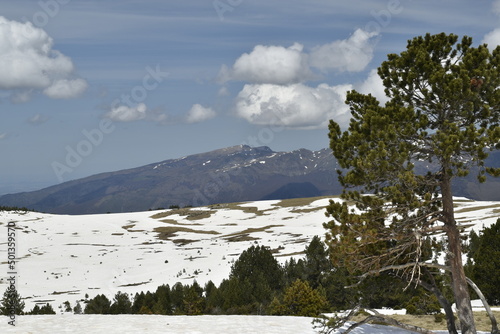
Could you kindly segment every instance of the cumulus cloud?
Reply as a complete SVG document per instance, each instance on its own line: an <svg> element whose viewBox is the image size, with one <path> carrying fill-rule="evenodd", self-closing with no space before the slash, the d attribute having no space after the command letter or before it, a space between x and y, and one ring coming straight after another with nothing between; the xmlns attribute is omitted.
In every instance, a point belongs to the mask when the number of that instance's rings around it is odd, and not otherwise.
<svg viewBox="0 0 500 334"><path fill-rule="evenodd" d="M307 55L303 53L303 45L296 43L287 48L280 46L270 46L256 45L251 53L245 53L236 60L231 69L223 67L220 74L221 81L236 80L246 81L254 83L261 83L284 84L301 82L312 77L312 73L307 62Z"/></svg>
<svg viewBox="0 0 500 334"><path fill-rule="evenodd" d="M147 106L143 103L141 103L136 106L132 107L124 105L120 105L114 107L104 116L114 121L123 122L127 122L141 120L145 119L147 116Z"/></svg>
<svg viewBox="0 0 500 334"><path fill-rule="evenodd" d="M333 119L340 123L346 123L350 116L348 108L344 103L347 90L353 89L351 85L330 86L326 84L321 84L316 87L310 87L300 83L286 86L269 84L246 84L237 96L235 109L237 115L245 119L252 124L263 125L282 125L291 128L313 129L326 126L329 120Z"/></svg>
<svg viewBox="0 0 500 334"><path fill-rule="evenodd" d="M385 87L384 87L382 79L378 76L377 70L373 69L375 70L371 70L366 80L359 85L356 89L361 93L366 94L370 94L377 98L377 100L383 104L389 100L384 91Z"/></svg>
<svg viewBox="0 0 500 334"><path fill-rule="evenodd" d="M71 59L53 48L53 39L42 29L34 27L30 22L23 23L11 21L0 15L0 73L0 89L18 91L24 91L35 90L43 92L46 96L56 99L64 99L78 97L87 87L87 82L75 76L75 69Z"/></svg>
<svg viewBox="0 0 500 334"><path fill-rule="evenodd" d="M332 70L355 72L363 71L372 59L374 46L373 38L379 34L375 32L368 33L361 29L357 29L348 39L336 41L313 48L310 54L310 65L323 71Z"/></svg>
<svg viewBox="0 0 500 334"><path fill-rule="evenodd" d="M320 77L313 69L325 72L332 70L339 71L359 72L366 68L373 57L374 42L373 37L378 36L377 32L368 33L358 28L348 39L335 41L331 43L314 47L310 53L305 52L303 45L296 43L287 48L282 46L269 46L259 45L255 46L252 52L241 55L231 67L223 66L219 74L219 81L226 82L231 80L244 81L256 84L274 84L283 85L300 83Z"/></svg>
<svg viewBox="0 0 500 334"><path fill-rule="evenodd" d="M214 110L210 108L203 107L203 106L199 104L194 104L188 113L186 120L189 123L196 123L205 121L210 119L216 116L216 114Z"/></svg>
<svg viewBox="0 0 500 334"><path fill-rule="evenodd" d="M148 108L146 104L142 103L133 106L129 105L119 104L112 105L111 109L103 116L117 122L127 122L140 121L142 120L154 122L161 124L168 124L169 118L167 114L163 112L162 108L156 108L152 109Z"/></svg>
<svg viewBox="0 0 500 334"><path fill-rule="evenodd" d="M80 95L86 90L88 86L86 81L82 79L78 79L70 80L66 79L62 79L56 81L49 87L44 90L44 94L51 98L56 99L68 99Z"/></svg>
<svg viewBox="0 0 500 334"><path fill-rule="evenodd" d="M488 44L488 48L491 49L493 49L500 45L500 28L498 28L486 34L484 38L483 39L482 43L484 43Z"/></svg>

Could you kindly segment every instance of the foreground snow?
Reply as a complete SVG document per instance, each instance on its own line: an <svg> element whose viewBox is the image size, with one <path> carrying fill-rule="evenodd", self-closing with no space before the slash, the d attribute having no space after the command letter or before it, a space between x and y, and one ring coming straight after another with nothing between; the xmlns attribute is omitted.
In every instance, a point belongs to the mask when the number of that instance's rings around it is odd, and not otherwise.
<svg viewBox="0 0 500 334"><path fill-rule="evenodd" d="M0 318L0 333L45 334L76 333L109 334L115 333L126 334L138 333L153 334L157 333L188 334L233 334L242 333L247 334L251 333L282 334L312 334L317 333L312 324L312 318L296 317L248 316L175 316L135 315L116 315L112 316L94 315L59 315L55 316L22 316L17 318L17 326L13 327L7 324L7 318ZM352 334L376 334L380 333L403 334L412 333L401 329L377 325L364 325L354 330ZM447 333L444 331L438 331L435 333Z"/></svg>

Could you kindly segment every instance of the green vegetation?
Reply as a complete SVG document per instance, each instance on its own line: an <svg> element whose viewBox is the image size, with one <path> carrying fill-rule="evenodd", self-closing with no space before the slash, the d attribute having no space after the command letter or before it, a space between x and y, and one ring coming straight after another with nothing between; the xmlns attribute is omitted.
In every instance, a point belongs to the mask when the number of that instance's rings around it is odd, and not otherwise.
<svg viewBox="0 0 500 334"><path fill-rule="evenodd" d="M37 305L27 314L31 315L52 315L56 314L52 307L48 302L47 304L40 307Z"/></svg>
<svg viewBox="0 0 500 334"><path fill-rule="evenodd" d="M447 256L446 270L451 274L451 288L456 305L462 334L476 334L468 286L462 262L461 231L455 219L452 185L453 178L466 176L472 171L477 171L478 180L484 183L487 174L500 177L500 169L484 166L489 151L500 147L500 46L491 53L485 44L472 48L472 39L466 36L459 40L457 35L441 33L436 35L427 34L408 41L407 49L400 54L390 54L377 71L383 82L388 100L384 105L374 97L354 91L348 92L346 102L350 108L352 117L347 131L342 131L338 123L330 121L330 146L340 166L339 179L344 189L342 198L355 204L358 211L353 211L346 202L341 203L332 201L327 211L333 221L325 225L329 230L329 244L334 265L344 267L362 280L369 276L389 272L410 284L417 284L434 294L445 310L449 333L457 333L449 298L445 296L444 285L436 279L439 273L431 264L433 255L442 250L442 245L433 238L438 234L444 234ZM414 163L419 160L427 162L432 167L424 176L415 172Z"/></svg>
<svg viewBox="0 0 500 334"><path fill-rule="evenodd" d="M424 289L411 287L404 291L402 282L389 275L383 275L367 279L366 283L354 288L344 288L354 282L346 269L333 267L326 244L318 237L314 237L304 251L305 257L298 260L292 258L283 265L279 264L268 247L254 245L242 252L239 258L233 263L229 277L223 280L219 286L210 281L202 288L196 281L191 284L176 283L172 286L168 285L159 286L155 292L141 292L132 297L119 292L112 303L105 295L98 295L90 300L86 300L85 313L118 314L150 314L173 315L223 314L244 314L316 316L323 312L350 309L359 298L366 300L367 307L378 308L390 306L396 308L413 307L418 314L435 314L435 303L429 306L427 302L433 300Z"/></svg>
<svg viewBox="0 0 500 334"><path fill-rule="evenodd" d="M493 305L500 305L500 218L496 223L487 228L485 228L479 236L475 235L471 236L471 246L470 253L473 264L469 262L468 266L468 270L472 279L479 287L489 303Z"/></svg>
<svg viewBox="0 0 500 334"><path fill-rule="evenodd" d="M14 314L16 315L20 315L24 314L24 310L25 304L21 297L17 291L11 284L5 291L2 298L0 302L0 315L4 315L9 316Z"/></svg>
<svg viewBox="0 0 500 334"><path fill-rule="evenodd" d="M24 212L33 211L34 213L34 210L31 210L25 207L16 207L4 206L0 206L0 211L11 211Z"/></svg>

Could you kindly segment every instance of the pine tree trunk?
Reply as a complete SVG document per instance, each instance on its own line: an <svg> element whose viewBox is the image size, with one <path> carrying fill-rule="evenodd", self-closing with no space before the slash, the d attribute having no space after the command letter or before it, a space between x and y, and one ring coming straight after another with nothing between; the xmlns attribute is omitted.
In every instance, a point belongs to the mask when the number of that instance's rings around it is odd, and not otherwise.
<svg viewBox="0 0 500 334"><path fill-rule="evenodd" d="M476 334L476 328L474 320L468 287L462 261L462 252L460 238L460 234L454 216L453 198L451 188L451 177L448 175L446 166L443 167L443 178L441 182L441 189L443 209L443 218L445 226L445 230L448 238L448 244L449 258L452 280L452 285L461 331L462 334Z"/></svg>

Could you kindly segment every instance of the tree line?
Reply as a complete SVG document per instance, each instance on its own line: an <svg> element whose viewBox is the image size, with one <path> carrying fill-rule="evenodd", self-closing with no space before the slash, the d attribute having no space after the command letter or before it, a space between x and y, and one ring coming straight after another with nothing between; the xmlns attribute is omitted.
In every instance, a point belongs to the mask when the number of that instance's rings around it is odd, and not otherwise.
<svg viewBox="0 0 500 334"><path fill-rule="evenodd" d="M356 283L357 277L352 276L347 269L333 266L327 246L317 235L304 250L304 257L299 259L291 258L282 265L275 258L271 250L264 246L254 245L244 251L232 265L229 277L216 286L211 280L202 286L195 281L189 284L176 283L171 286L167 284L158 286L156 290L137 293L133 296L119 291L111 298L103 294L81 300L73 307L67 301L61 307L66 312L90 314L112 314L209 315L236 314L308 316L315 317L322 313L350 309L362 299L365 308L391 307L397 309L405 308L409 314L439 314L441 309L436 297L421 287L412 286L405 290L406 283L397 277L396 272L387 272L368 278L359 285L351 286ZM472 231L464 246L470 256L465 269L477 283L491 304L500 304L500 294L497 288L500 283L500 218L496 224L484 229L479 235ZM56 314L51 305L36 306L30 311L24 313L24 303L18 293L14 296L6 291L0 305L0 313L6 315L10 312L12 305L16 305L16 314ZM436 278L449 286L449 275L443 274ZM452 291L448 289L447 294L451 297Z"/></svg>

